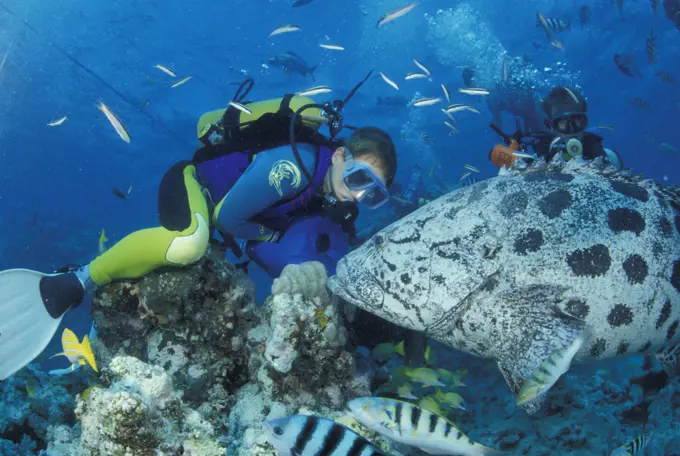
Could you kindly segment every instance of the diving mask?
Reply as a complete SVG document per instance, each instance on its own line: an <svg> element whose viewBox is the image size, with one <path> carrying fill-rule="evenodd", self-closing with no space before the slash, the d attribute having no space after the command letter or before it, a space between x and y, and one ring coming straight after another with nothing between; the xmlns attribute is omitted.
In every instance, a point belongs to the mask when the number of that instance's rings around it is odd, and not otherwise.
<svg viewBox="0 0 680 456"><path fill-rule="evenodd" d="M390 197L389 191L380 178L376 176L370 167L360 162L356 162L346 148L345 157L346 168L343 172L343 181L348 188L353 194L357 201L372 209L379 207L386 203Z"/></svg>
<svg viewBox="0 0 680 456"><path fill-rule="evenodd" d="M574 113L567 113L549 120L549 127L557 133L567 135L574 135L582 132L588 127L588 119L586 114L582 112L578 112Z"/></svg>

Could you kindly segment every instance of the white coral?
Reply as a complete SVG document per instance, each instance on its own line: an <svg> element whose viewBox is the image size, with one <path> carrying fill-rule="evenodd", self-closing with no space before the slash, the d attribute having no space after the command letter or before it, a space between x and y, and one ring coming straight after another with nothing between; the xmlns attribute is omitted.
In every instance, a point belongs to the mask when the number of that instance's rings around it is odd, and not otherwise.
<svg viewBox="0 0 680 456"><path fill-rule="evenodd" d="M322 263L315 261L310 261L300 264L289 264L283 270L279 278L274 280L272 287L272 295L276 296L282 294L286 294L292 296L296 294L301 294L304 298L309 299L320 298L323 302L329 299L328 293L326 289L326 282L328 277L326 268Z"/></svg>

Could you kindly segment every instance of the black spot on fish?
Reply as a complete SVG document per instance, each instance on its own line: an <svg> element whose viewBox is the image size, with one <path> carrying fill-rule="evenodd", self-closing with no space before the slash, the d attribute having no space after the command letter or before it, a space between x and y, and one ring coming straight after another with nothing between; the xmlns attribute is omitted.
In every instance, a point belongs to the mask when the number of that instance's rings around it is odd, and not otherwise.
<svg viewBox="0 0 680 456"><path fill-rule="evenodd" d="M427 270L427 268L422 266L418 267L418 272L421 273L425 273Z"/></svg>
<svg viewBox="0 0 680 456"><path fill-rule="evenodd" d="M409 274L407 273L403 273L402 275L401 273L400 279L403 284L407 285L411 283L411 278Z"/></svg>
<svg viewBox="0 0 680 456"><path fill-rule="evenodd" d="M550 219L558 217L572 204L573 200L571 193L566 190L562 189L551 192L538 202L538 206L541 212Z"/></svg>
<svg viewBox="0 0 680 456"><path fill-rule="evenodd" d="M445 424L444 438L448 437L452 429L452 428L451 424L447 421Z"/></svg>
<svg viewBox="0 0 680 456"><path fill-rule="evenodd" d="M671 279L671 283L675 289L679 292L680 292L680 260L676 260L674 263Z"/></svg>
<svg viewBox="0 0 680 456"><path fill-rule="evenodd" d="M389 270L393 272L396 271L397 267L395 264L391 263L384 258L385 257L381 257L382 261L388 266Z"/></svg>
<svg viewBox="0 0 680 456"><path fill-rule="evenodd" d="M441 285L445 283L446 281L444 276L439 274L432 276L432 279L436 284Z"/></svg>
<svg viewBox="0 0 680 456"><path fill-rule="evenodd" d="M656 330L660 329L666 322L670 318L672 311L672 305L670 299L667 299L664 304L662 308L656 323Z"/></svg>
<svg viewBox="0 0 680 456"><path fill-rule="evenodd" d="M524 233L516 238L514 244L514 248L515 252L521 255L527 255L527 252L535 252L539 250L543 244L543 233L539 230L533 229L529 229Z"/></svg>
<svg viewBox="0 0 680 456"><path fill-rule="evenodd" d="M435 217L436 216L432 216L419 220L418 220L415 222L418 227L422 229L425 225L428 222L434 219Z"/></svg>
<svg viewBox="0 0 680 456"><path fill-rule="evenodd" d="M429 257L425 256L418 256L414 259L416 259L416 261L424 261L429 259Z"/></svg>
<svg viewBox="0 0 680 456"><path fill-rule="evenodd" d="M629 344L626 342L621 342L618 347L617 350L617 355L621 355L625 354L628 350Z"/></svg>
<svg viewBox="0 0 680 456"><path fill-rule="evenodd" d="M624 304L616 304L607 317L607 320L611 327L615 327L626 326L632 323L633 319L633 313L629 307Z"/></svg>
<svg viewBox="0 0 680 456"><path fill-rule="evenodd" d="M569 174L552 172L546 172L544 173L530 173L525 175L524 177L527 182L544 182L550 180L561 182L571 182L574 178L574 176Z"/></svg>
<svg viewBox="0 0 680 456"><path fill-rule="evenodd" d="M648 266L646 262L640 255L635 254L628 257L623 263L623 268L627 276L629 282L633 284L642 284L646 278L648 274Z"/></svg>
<svg viewBox="0 0 680 456"><path fill-rule="evenodd" d="M389 241L395 244L406 244L408 243L420 241L421 237L420 238L420 233L419 231L415 231L415 233L407 236L401 237L397 235L390 236Z"/></svg>
<svg viewBox="0 0 680 456"><path fill-rule="evenodd" d="M675 219L676 232L677 231L679 235L680 233L680 216L676 216Z"/></svg>
<svg viewBox="0 0 680 456"><path fill-rule="evenodd" d="M601 338L596 340L595 344L591 347L590 353L591 357L598 357L602 355L605 351L606 349L606 340Z"/></svg>
<svg viewBox="0 0 680 456"><path fill-rule="evenodd" d="M637 185L629 183L617 181L611 181L611 185L614 190L619 193L632 198L645 202L649 201L649 195L647 191L643 188Z"/></svg>
<svg viewBox="0 0 680 456"><path fill-rule="evenodd" d="M605 274L608 271L611 264L611 259L608 248L604 245L598 244L587 249L577 250L567 255L567 262L576 276L587 276L594 277Z"/></svg>
<svg viewBox="0 0 680 456"><path fill-rule="evenodd" d="M436 253L439 257L456 261L460 259L460 254L456 252L444 252L441 250L437 250Z"/></svg>
<svg viewBox="0 0 680 456"><path fill-rule="evenodd" d="M676 333L678 326L680 323L677 319L669 326L666 337L669 341L673 339Z"/></svg>
<svg viewBox="0 0 680 456"><path fill-rule="evenodd" d="M662 217L659 221L659 229L663 235L667 237L671 235L672 233L672 225L670 221L665 217Z"/></svg>
<svg viewBox="0 0 680 456"><path fill-rule="evenodd" d="M444 218L445 217L451 220L455 220L457 214L460 210L461 208L457 206L455 206L451 208L444 214Z"/></svg>
<svg viewBox="0 0 680 456"><path fill-rule="evenodd" d="M638 351L639 353L643 353L650 349L652 345L652 343L651 341L647 341Z"/></svg>
<svg viewBox="0 0 680 456"><path fill-rule="evenodd" d="M639 235L645 228L646 224L644 219L638 211L625 208L617 208L608 212L608 220L609 226L614 232L629 231L633 232Z"/></svg>
<svg viewBox="0 0 680 456"><path fill-rule="evenodd" d="M566 312L571 315L580 319L585 319L589 313L589 307L585 301L574 299L570 299L567 303L565 307Z"/></svg>
<svg viewBox="0 0 680 456"><path fill-rule="evenodd" d="M518 191L513 193L505 195L500 203L499 210L504 217L509 218L521 213L525 210L528 204L528 197L526 193L522 191Z"/></svg>

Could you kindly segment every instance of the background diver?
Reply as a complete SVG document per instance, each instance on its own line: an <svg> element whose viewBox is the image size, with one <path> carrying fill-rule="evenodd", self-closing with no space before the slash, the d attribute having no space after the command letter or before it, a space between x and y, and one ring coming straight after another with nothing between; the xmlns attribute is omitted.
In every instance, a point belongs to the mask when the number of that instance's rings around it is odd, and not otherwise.
<svg viewBox="0 0 680 456"><path fill-rule="evenodd" d="M556 86L544 99L541 106L545 115L544 124L547 130L524 132L518 127L516 132L512 136L504 134L494 123L490 126L505 139L506 145L500 144L496 145L490 153L490 160L499 167L504 166L509 167L518 157L512 153L531 147L537 158L543 157L548 163L560 152L564 160L570 160L579 156L588 161L602 156L608 162L620 170L623 166L622 159L616 151L603 147L601 136L585 130L588 126L587 103L583 95L574 89L563 86Z"/></svg>
<svg viewBox="0 0 680 456"><path fill-rule="evenodd" d="M204 114L198 122L198 136L203 144L191 160L177 163L164 176L159 187L159 217L161 226L132 232L84 267L50 275L20 268L0 272L0 380L8 377L38 356L50 341L66 311L79 305L88 293L115 280L139 278L158 268L166 266L182 267L197 262L207 251L214 227L237 250L233 237L244 240L248 256L272 277L278 277L284 265L319 260L332 273L338 260L347 252L355 235L353 222L358 215L358 204L367 208L376 208L387 202L397 166L396 150L390 136L376 127L357 128L346 141L333 141L318 133L325 111L308 98L289 95L279 99L240 104ZM338 129L333 117L325 116L326 122ZM242 86L235 97L240 102L249 90L238 99ZM303 108L311 116L299 115Z"/></svg>

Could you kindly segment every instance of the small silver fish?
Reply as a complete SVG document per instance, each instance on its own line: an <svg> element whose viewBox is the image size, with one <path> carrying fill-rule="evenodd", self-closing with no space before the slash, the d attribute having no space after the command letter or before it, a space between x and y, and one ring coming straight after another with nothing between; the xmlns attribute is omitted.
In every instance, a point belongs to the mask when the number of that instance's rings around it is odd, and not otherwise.
<svg viewBox="0 0 680 456"><path fill-rule="evenodd" d="M416 65L417 66L429 77L431 74L429 70L417 60L414 57L413 60Z"/></svg>
<svg viewBox="0 0 680 456"><path fill-rule="evenodd" d="M461 111L466 111L464 110L470 111L476 114L482 114L479 110L472 106L465 104L454 104L447 107L446 111L450 113L453 113Z"/></svg>
<svg viewBox="0 0 680 456"><path fill-rule="evenodd" d="M452 130L449 135L459 133L459 131L456 126L451 123L452 122L444 121L444 124Z"/></svg>
<svg viewBox="0 0 680 456"><path fill-rule="evenodd" d="M410 73L405 76L405 80L410 80L417 79L426 78L429 76L428 75L421 73Z"/></svg>
<svg viewBox="0 0 680 456"><path fill-rule="evenodd" d="M183 78L182 78L174 83L169 87L174 88L181 86L190 80L191 78L192 80L192 76L187 76Z"/></svg>
<svg viewBox="0 0 680 456"><path fill-rule="evenodd" d="M464 180L471 175L471 172L465 172L459 177L459 181L463 181Z"/></svg>
<svg viewBox="0 0 680 456"><path fill-rule="evenodd" d="M325 49L332 50L340 51L344 51L345 49L343 46L330 44L320 44L319 46Z"/></svg>
<svg viewBox="0 0 680 456"><path fill-rule="evenodd" d="M380 75L385 82L396 90L399 90L399 88L396 83L395 83L384 74L385 73L379 72Z"/></svg>
<svg viewBox="0 0 680 456"><path fill-rule="evenodd" d="M438 103L442 101L441 98L437 97L436 98L432 97L427 97L429 98L421 98L413 102L413 106L415 107L419 107L430 106Z"/></svg>
<svg viewBox="0 0 680 456"><path fill-rule="evenodd" d="M154 67L160 70L173 78L176 77L176 73L173 70L166 66L161 64L158 64L154 65Z"/></svg>
<svg viewBox="0 0 680 456"><path fill-rule="evenodd" d="M329 87L325 86L316 86L301 92L299 92L295 95L302 96L312 96L320 94L328 93L332 91Z"/></svg>
<svg viewBox="0 0 680 456"><path fill-rule="evenodd" d="M403 16L407 14L417 6L417 3L412 3L402 7L398 8L391 11L384 15L380 19L377 23L376 27L379 27L385 24Z"/></svg>
<svg viewBox="0 0 680 456"><path fill-rule="evenodd" d="M451 99L449 90L446 86L446 85L442 83L441 86L443 92L448 103L451 103Z"/></svg>
<svg viewBox="0 0 680 456"><path fill-rule="evenodd" d="M479 172L479 169L471 165L467 164L465 164L464 167L465 168L473 172Z"/></svg>
<svg viewBox="0 0 680 456"><path fill-rule="evenodd" d="M100 103L97 107L106 117L114 128L116 132L122 140L129 144L131 140L130 134L127 129L122 122L104 103L100 101Z"/></svg>
<svg viewBox="0 0 680 456"><path fill-rule="evenodd" d="M455 118L451 115L451 113L447 111L448 110L442 108L441 110L451 121L455 122Z"/></svg>
<svg viewBox="0 0 680 456"><path fill-rule="evenodd" d="M252 111L248 108L242 104L235 101L230 101L228 106L232 106L240 111L249 115L252 115Z"/></svg>
<svg viewBox="0 0 680 456"><path fill-rule="evenodd" d="M507 81L509 77L508 68L508 59L507 54L504 56L502 68L502 73L503 81Z"/></svg>
<svg viewBox="0 0 680 456"><path fill-rule="evenodd" d="M488 90L481 88L461 88L457 90L461 93L471 95L489 95L490 92Z"/></svg>
<svg viewBox="0 0 680 456"><path fill-rule="evenodd" d="M47 124L48 126L53 127L59 126L65 123L68 118L67 116L63 116L62 118L52 121Z"/></svg>
<svg viewBox="0 0 680 456"><path fill-rule="evenodd" d="M285 33L295 32L301 30L301 27L294 25L287 24L277 28L270 33L269 36L270 37L278 35Z"/></svg>
<svg viewBox="0 0 680 456"><path fill-rule="evenodd" d="M518 152L513 152L512 155L516 157L525 159L529 159L533 160L536 159L536 156L530 154Z"/></svg>

